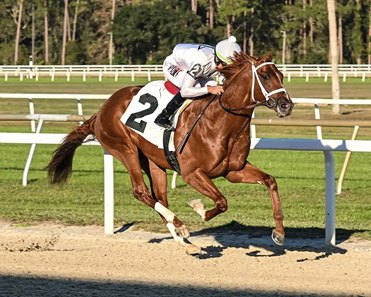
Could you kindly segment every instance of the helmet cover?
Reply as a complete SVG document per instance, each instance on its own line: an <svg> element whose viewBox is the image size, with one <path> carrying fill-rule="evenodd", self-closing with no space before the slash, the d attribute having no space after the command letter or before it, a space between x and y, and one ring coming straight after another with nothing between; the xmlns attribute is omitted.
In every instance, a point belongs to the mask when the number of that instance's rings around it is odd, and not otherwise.
<svg viewBox="0 0 371 297"><path fill-rule="evenodd" d="M240 46L236 43L236 39L234 36L230 36L228 39L220 41L216 46L215 51L215 53L218 58L218 59L227 64L230 64L234 61L230 58L234 56L234 52L240 53L242 51L241 50Z"/></svg>

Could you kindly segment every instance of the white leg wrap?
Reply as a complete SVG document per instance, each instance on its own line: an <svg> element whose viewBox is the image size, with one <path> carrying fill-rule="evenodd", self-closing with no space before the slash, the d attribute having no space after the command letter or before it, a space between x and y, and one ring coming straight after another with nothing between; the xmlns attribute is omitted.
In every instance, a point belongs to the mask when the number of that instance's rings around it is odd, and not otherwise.
<svg viewBox="0 0 371 297"><path fill-rule="evenodd" d="M207 212L203 209L197 209L196 212L197 213L200 215L203 220L205 220L206 216L205 213Z"/></svg>
<svg viewBox="0 0 371 297"><path fill-rule="evenodd" d="M195 212L199 214L204 221L205 219L205 215L206 211L205 211L203 203L202 204L201 199L197 199L193 200L188 203L192 208Z"/></svg>
<svg viewBox="0 0 371 297"><path fill-rule="evenodd" d="M161 203L157 202L156 201L154 209L164 217L169 223L173 223L173 222L175 215L174 213L167 208L162 205Z"/></svg>
<svg viewBox="0 0 371 297"><path fill-rule="evenodd" d="M176 242L184 246L187 245L187 244L182 237L178 236L175 230L176 230L175 226L173 225L175 224L169 223L165 225L167 226L167 227L173 237Z"/></svg>

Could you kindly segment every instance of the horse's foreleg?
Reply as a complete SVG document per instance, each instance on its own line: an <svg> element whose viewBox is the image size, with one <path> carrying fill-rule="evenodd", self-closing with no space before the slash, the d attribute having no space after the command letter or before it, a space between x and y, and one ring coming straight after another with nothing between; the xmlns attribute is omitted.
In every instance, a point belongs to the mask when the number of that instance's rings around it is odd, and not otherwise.
<svg viewBox="0 0 371 297"><path fill-rule="evenodd" d="M272 234L272 238L275 243L279 245L283 245L284 241L285 233L283 223L283 214L279 195L278 191L278 187L276 181L274 177L264 172L247 162L242 170L229 172L225 177L231 182L236 183L249 183L254 184L256 183L265 185L269 191L272 203L273 213L276 228L274 229Z"/></svg>
<svg viewBox="0 0 371 297"><path fill-rule="evenodd" d="M199 200L190 201L190 205L206 222L219 214L226 211L228 207L226 198L222 194L216 187L210 179L204 172L200 170L196 170L190 174L183 176L184 181L201 193L210 198L214 201L215 205L213 209L206 211L204 210L203 205Z"/></svg>

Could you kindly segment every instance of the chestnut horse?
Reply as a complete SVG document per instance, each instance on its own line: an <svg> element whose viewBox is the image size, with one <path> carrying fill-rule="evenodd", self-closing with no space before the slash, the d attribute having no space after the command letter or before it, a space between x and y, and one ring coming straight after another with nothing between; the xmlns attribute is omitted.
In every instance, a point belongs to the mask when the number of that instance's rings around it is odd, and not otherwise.
<svg viewBox="0 0 371 297"><path fill-rule="evenodd" d="M243 53L239 54L235 53L233 63L225 67L221 72L224 77L224 94L215 100L209 94L202 99L195 100L180 114L174 138L174 144L177 148L187 134L189 136L181 152L176 152L183 180L195 189L213 200L215 204L214 208L206 211L200 200L190 202L190 206L206 221L227 210L227 200L211 180L222 176L232 183L242 183L261 184L267 187L271 197L275 227L272 233L272 240L281 246L284 242L283 213L281 207L277 184L273 177L257 168L247 161L250 149L250 124L253 111L255 107L262 105L274 110L280 118L289 115L293 107L293 103L283 86L283 75L276 67L271 56L256 58ZM166 169L171 169L163 151L123 124L120 119L133 97L142 87L126 87L117 91L108 99L97 113L67 135L62 144L57 149L47 167L50 183L64 183L71 173L73 157L76 148L83 143L86 137L91 135L97 139L104 149L124 164L130 175L134 197L156 210L160 215L176 242L191 248L191 253L197 253L201 250L188 241L189 232L181 220L168 208L167 193L167 178ZM149 176L150 191L147 187L143 179L142 170ZM193 125L192 133L187 133ZM194 125L197 118L200 120Z"/></svg>

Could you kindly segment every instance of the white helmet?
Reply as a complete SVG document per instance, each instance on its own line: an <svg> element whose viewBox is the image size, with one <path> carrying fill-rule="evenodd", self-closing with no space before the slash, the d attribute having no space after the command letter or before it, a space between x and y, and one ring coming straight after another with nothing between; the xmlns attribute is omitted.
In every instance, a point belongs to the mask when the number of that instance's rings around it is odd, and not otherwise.
<svg viewBox="0 0 371 297"><path fill-rule="evenodd" d="M233 36L231 36L227 39L219 42L216 46L215 51L215 55L216 55L218 59L227 64L231 64L232 62L231 57L235 56L234 55L234 52L240 53L242 51L241 50L240 46L236 43L236 38Z"/></svg>

